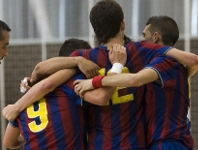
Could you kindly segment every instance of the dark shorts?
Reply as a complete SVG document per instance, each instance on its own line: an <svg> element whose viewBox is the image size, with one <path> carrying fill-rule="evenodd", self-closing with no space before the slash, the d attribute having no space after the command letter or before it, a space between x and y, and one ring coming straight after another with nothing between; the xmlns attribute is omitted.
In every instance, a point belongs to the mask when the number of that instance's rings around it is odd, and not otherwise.
<svg viewBox="0 0 198 150"><path fill-rule="evenodd" d="M191 150L184 145L184 144L179 141L175 140L161 140L163 141L159 141L152 144L148 149L149 150Z"/></svg>

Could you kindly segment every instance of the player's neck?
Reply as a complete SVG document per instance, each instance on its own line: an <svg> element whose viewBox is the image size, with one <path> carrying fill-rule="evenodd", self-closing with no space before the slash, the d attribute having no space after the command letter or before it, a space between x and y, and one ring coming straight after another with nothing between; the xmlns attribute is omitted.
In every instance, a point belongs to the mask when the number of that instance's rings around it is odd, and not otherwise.
<svg viewBox="0 0 198 150"><path fill-rule="evenodd" d="M122 38L124 38L122 34L118 34L113 38L109 39L109 41L108 42L103 44L105 46L113 46L115 44L119 44L123 46L124 44L124 39Z"/></svg>
<svg viewBox="0 0 198 150"><path fill-rule="evenodd" d="M125 42L117 40L113 40L105 44L105 46L113 46L115 44L119 44L123 46L124 44L123 43Z"/></svg>

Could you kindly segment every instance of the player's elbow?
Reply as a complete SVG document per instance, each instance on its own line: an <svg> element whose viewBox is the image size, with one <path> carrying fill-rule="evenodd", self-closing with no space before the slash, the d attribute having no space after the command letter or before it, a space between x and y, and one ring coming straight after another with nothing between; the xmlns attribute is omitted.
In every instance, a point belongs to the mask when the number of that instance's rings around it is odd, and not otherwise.
<svg viewBox="0 0 198 150"><path fill-rule="evenodd" d="M97 105L102 106L106 105L107 103L110 99L108 96L104 95L99 97L98 97L96 101L97 101Z"/></svg>
<svg viewBox="0 0 198 150"><path fill-rule="evenodd" d="M110 99L110 97L104 94L99 94L99 93L96 95L86 94L85 92L84 96L84 100L90 103L95 105L102 106L106 105L107 103Z"/></svg>
<svg viewBox="0 0 198 150"><path fill-rule="evenodd" d="M16 149L20 147L25 144L24 138L22 141L14 141L16 142L8 140L4 140L3 143L4 147L11 149Z"/></svg>
<svg viewBox="0 0 198 150"><path fill-rule="evenodd" d="M45 72L47 72L46 67L43 66L46 66L42 63L44 62L41 62L37 64L34 69L32 75L33 73L33 77L37 79L39 81L43 79L49 75Z"/></svg>
<svg viewBox="0 0 198 150"><path fill-rule="evenodd" d="M34 71L36 74L42 74L40 73L44 71L42 67L41 62L39 63L35 66Z"/></svg>
<svg viewBox="0 0 198 150"><path fill-rule="evenodd" d="M44 91L43 92L47 91L47 93L52 91L56 88L54 84L51 82L49 82L43 81L41 86L40 87L40 91Z"/></svg>
<svg viewBox="0 0 198 150"><path fill-rule="evenodd" d="M4 147L8 148L12 147L10 145L10 142L8 141L3 140L3 143Z"/></svg>
<svg viewBox="0 0 198 150"><path fill-rule="evenodd" d="M16 148L14 144L11 142L9 141L11 140L3 140L3 143L4 147L11 149L15 149Z"/></svg>
<svg viewBox="0 0 198 150"><path fill-rule="evenodd" d="M99 90L97 93L97 96L95 96L95 100L97 103L97 105L103 106L107 104L111 98L116 88L117 87L105 87L107 88L102 88L100 92Z"/></svg>
<svg viewBox="0 0 198 150"><path fill-rule="evenodd" d="M198 57L195 53L192 58L192 62L191 66L195 66L198 65Z"/></svg>

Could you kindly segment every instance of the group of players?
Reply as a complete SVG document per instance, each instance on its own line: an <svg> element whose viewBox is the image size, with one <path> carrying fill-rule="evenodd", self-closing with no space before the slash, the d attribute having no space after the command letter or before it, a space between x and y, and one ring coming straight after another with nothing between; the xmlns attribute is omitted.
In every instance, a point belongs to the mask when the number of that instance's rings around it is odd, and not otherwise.
<svg viewBox="0 0 198 150"><path fill-rule="evenodd" d="M178 150L182 150L193 149L194 144L188 123L187 115L190 101L189 94L188 77L192 76L198 70L198 56L194 54L182 51L172 47L177 41L179 37L179 31L176 22L171 18L167 16L157 16L151 17L147 22L143 34L145 41L137 42L133 42L124 34L125 28L124 15L122 9L118 3L112 0L102 0L95 4L90 13L90 21L95 33L95 38L99 46L93 49L84 41L75 39L66 41L61 47L61 51L78 49L71 53L70 57L55 57L39 63L34 69L30 78L26 78L28 82L22 84L28 91L15 104L11 104L4 108L2 112L6 119L10 120L5 133L4 142L5 146L11 148L17 148L23 145L24 149L53 149L82 150L86 149L101 150ZM87 44L85 45L78 45L77 43ZM65 56L64 52L59 55ZM85 80L81 79L92 78Z"/></svg>

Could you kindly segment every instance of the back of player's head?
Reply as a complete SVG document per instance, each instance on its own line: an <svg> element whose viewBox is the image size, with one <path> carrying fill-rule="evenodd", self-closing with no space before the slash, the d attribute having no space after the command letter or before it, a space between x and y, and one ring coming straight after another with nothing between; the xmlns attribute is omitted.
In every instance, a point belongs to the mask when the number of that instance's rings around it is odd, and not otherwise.
<svg viewBox="0 0 198 150"><path fill-rule="evenodd" d="M6 31L10 32L11 30L9 26L4 22L0 20L0 41L3 40L4 36L3 38L3 35L2 31Z"/></svg>
<svg viewBox="0 0 198 150"><path fill-rule="evenodd" d="M176 22L171 18L167 16L154 16L150 18L149 19L146 24L147 25L151 24L150 25L149 30L151 33L152 34L154 34L154 32L158 32L162 37L162 41L164 45L174 45L177 41L179 37L179 29Z"/></svg>
<svg viewBox="0 0 198 150"><path fill-rule="evenodd" d="M67 56L72 52L77 49L91 49L91 47L88 42L85 41L80 39L71 38L71 39L66 40L62 45L59 51L59 56Z"/></svg>
<svg viewBox="0 0 198 150"><path fill-rule="evenodd" d="M107 43L109 39L115 37L118 32L120 31L121 23L122 22L124 18L124 14L121 7L118 3L113 0L102 0L95 4L95 6L91 9L90 16L90 21L94 30L95 34L95 40L99 45L103 43Z"/></svg>

